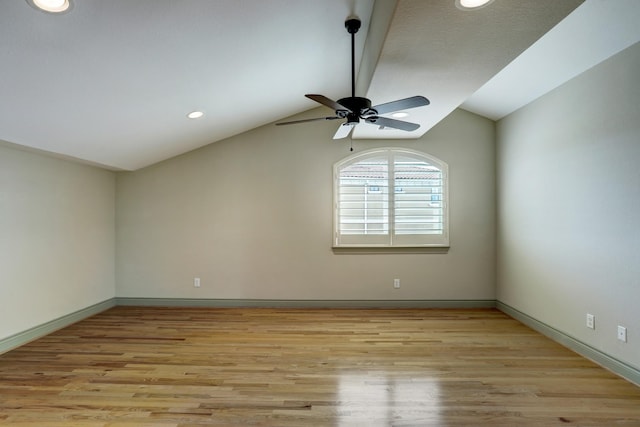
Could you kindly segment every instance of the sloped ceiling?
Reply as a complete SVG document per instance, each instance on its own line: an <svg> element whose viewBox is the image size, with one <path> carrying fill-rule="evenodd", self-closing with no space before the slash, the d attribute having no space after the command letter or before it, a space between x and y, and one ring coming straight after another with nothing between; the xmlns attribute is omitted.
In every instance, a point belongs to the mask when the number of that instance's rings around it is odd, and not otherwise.
<svg viewBox="0 0 640 427"><path fill-rule="evenodd" d="M640 41L640 1L632 0L608 1L604 0L588 0L485 84L462 104L462 108L495 120L502 118L539 97L624 49Z"/></svg>
<svg viewBox="0 0 640 427"><path fill-rule="evenodd" d="M422 127L412 132L391 129L379 130L377 126L369 125L358 126L355 135L362 138L414 138L422 135L456 108L484 84L573 10L582 0L559 1L553 0L518 1L493 1L489 6L477 10L463 11L456 8L452 1L399 1L368 93L375 104L413 95L423 95L430 99L431 104L411 111L405 120L419 123Z"/></svg>
<svg viewBox="0 0 640 427"><path fill-rule="evenodd" d="M583 0L496 0L488 7L474 11L459 11L452 0L339 0L307 1L289 0L74 0L72 11L59 15L46 14L31 7L26 0L0 2L0 141L71 157L118 170L134 170L318 106L302 95L318 92L334 99L350 95L350 37L344 28L345 18L356 15L364 22L356 38L356 62L359 66L357 90L376 104L413 95L427 95L432 105L412 110L410 120L422 124L420 129L408 135L370 125L359 125L354 138L418 137L460 105L478 113L495 118L489 107L498 101L495 88L466 106L474 93L510 68L519 56L581 4ZM637 0L619 0L623 15L638 18ZM198 120L186 119L187 112L201 109L206 115ZM611 2L587 0L583 7ZM625 44L638 35L626 35ZM526 87L527 75L518 80ZM520 73L532 74L531 66Z"/></svg>

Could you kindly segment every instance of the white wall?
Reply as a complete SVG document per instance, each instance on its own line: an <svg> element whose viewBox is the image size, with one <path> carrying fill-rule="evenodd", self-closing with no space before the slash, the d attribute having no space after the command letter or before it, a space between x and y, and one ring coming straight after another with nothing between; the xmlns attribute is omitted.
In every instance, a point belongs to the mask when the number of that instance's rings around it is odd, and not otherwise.
<svg viewBox="0 0 640 427"><path fill-rule="evenodd" d="M636 44L499 122L497 126L498 140L498 300L587 344L640 369L640 187L640 45ZM616 340L617 324L628 327L628 344ZM586 312L596 315L596 330L585 328Z"/></svg>
<svg viewBox="0 0 640 427"><path fill-rule="evenodd" d="M0 145L0 339L4 338L114 297L115 175L111 172Z"/></svg>
<svg viewBox="0 0 640 427"><path fill-rule="evenodd" d="M457 111L419 140L393 141L353 141L356 151L377 147L399 145L426 152L449 163L450 187L451 250L445 254L336 254L332 252L332 164L350 153L348 140L336 142L331 139L337 125L333 122L319 122L283 127L269 125L136 172L117 174L117 296L127 297L257 299L384 300L493 300L495 296L495 127L493 122L464 111ZM192 283L195 276L202 278L202 287L196 290ZM401 278L401 289L395 290L392 286L393 278ZM314 111L298 117L312 117L324 112Z"/></svg>

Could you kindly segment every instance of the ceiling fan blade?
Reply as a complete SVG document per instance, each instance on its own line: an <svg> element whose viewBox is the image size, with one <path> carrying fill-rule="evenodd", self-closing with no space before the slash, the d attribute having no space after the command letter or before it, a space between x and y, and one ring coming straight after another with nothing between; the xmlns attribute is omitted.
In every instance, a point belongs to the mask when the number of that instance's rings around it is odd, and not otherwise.
<svg viewBox="0 0 640 427"><path fill-rule="evenodd" d="M372 107L372 109L376 110L378 114L383 114L401 110L403 110L429 105L430 101L426 98L422 96L412 96L414 97L407 98L386 103L378 105Z"/></svg>
<svg viewBox="0 0 640 427"><path fill-rule="evenodd" d="M418 124L399 120L383 117L373 116L363 119L368 123L376 124L382 127L388 127L401 130L408 131L412 131L417 129L421 126Z"/></svg>
<svg viewBox="0 0 640 427"><path fill-rule="evenodd" d="M347 137L355 126L356 123L347 122L342 124L338 127L338 128L333 138L334 139L342 139Z"/></svg>
<svg viewBox="0 0 640 427"><path fill-rule="evenodd" d="M330 117L325 117L306 119L292 121L275 123L277 124L275 125L286 125L302 123L315 121L326 120L333 120L338 119L341 117L333 116L328 116Z"/></svg>
<svg viewBox="0 0 640 427"><path fill-rule="evenodd" d="M352 112L351 110L335 101L332 100L322 95L314 94L305 94L306 97L326 106L334 110L334 111L343 110L350 112Z"/></svg>

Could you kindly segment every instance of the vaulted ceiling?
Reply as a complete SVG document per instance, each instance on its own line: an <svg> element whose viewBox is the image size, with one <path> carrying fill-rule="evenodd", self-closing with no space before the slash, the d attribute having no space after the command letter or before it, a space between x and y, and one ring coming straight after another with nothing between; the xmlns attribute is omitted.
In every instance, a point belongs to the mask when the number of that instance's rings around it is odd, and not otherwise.
<svg viewBox="0 0 640 427"><path fill-rule="evenodd" d="M459 106L492 119L498 119L626 47L639 41L640 1L629 0L495 0L488 6L471 12L457 8L454 0L108 0L72 0L72 10L59 15L38 11L25 0L0 2L0 140L8 143L79 159L116 170L133 170L319 106L302 95L317 92L335 100L350 95L350 39L343 22L354 15L363 21L356 38L357 95L369 97L376 104L415 95L427 96L432 105L412 109L407 120L421 124L417 131L407 132L363 124L357 126L353 138L418 138ZM196 109L206 113L200 120L189 119L185 116ZM333 113L327 108L319 107L319 116Z"/></svg>

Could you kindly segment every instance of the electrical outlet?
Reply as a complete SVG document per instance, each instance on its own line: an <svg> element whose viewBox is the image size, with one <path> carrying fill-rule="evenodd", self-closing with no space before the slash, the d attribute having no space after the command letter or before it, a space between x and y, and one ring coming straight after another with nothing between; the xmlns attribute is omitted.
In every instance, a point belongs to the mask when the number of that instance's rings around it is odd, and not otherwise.
<svg viewBox="0 0 640 427"><path fill-rule="evenodd" d="M200 283L200 279L199 277L195 277L193 283L194 287L198 288L202 285Z"/></svg>
<svg viewBox="0 0 640 427"><path fill-rule="evenodd" d="M617 338L618 340L626 343L627 341L627 331L626 327L618 325L617 330Z"/></svg>
<svg viewBox="0 0 640 427"><path fill-rule="evenodd" d="M595 329L595 316L592 314L587 313L586 316L586 326L591 329Z"/></svg>
<svg viewBox="0 0 640 427"><path fill-rule="evenodd" d="M401 279L398 278L394 279L393 284L394 288L396 289L400 288L400 280Z"/></svg>

